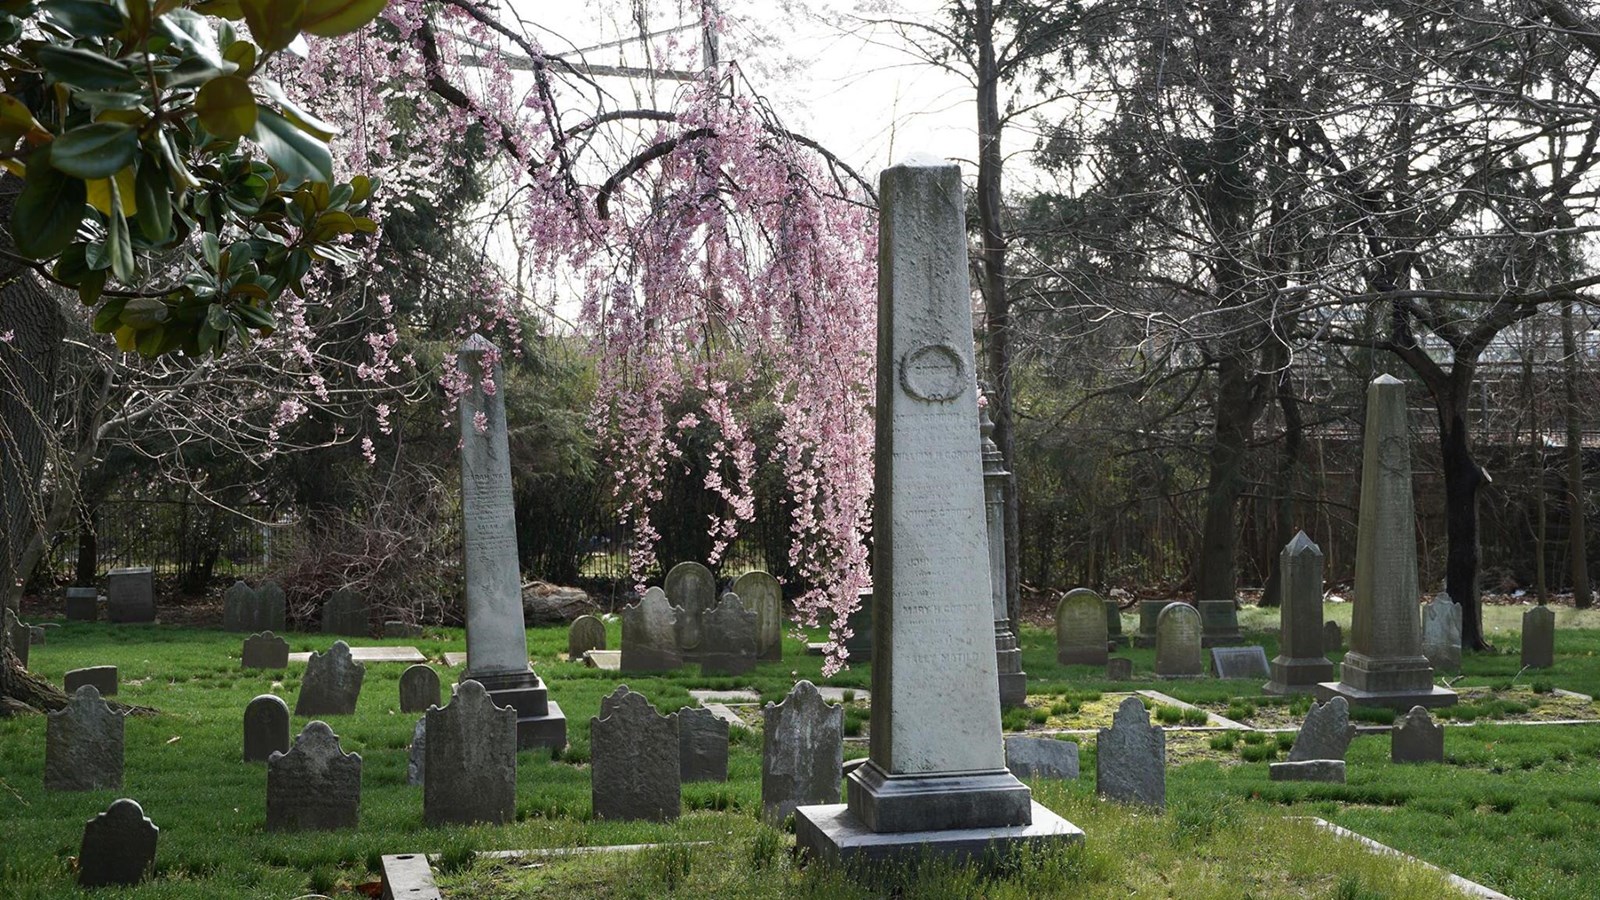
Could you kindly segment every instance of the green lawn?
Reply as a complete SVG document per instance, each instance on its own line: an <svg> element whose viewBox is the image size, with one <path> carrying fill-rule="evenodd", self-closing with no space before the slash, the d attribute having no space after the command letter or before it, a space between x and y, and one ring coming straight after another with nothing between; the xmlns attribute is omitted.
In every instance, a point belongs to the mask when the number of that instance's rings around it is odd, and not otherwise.
<svg viewBox="0 0 1600 900"><path fill-rule="evenodd" d="M779 700L798 676L819 680L821 660L790 639L783 662L766 663L751 677L701 679L689 668L667 677L621 677L556 659L565 646L565 629L533 629L528 636L536 666L569 717L570 747L557 759L533 751L520 754L517 823L503 827L423 828L420 791L405 784L406 749L414 717L397 712L399 664L369 664L358 713L330 720L345 747L364 756L361 828L350 832L292 835L264 833L264 767L238 761L243 706L255 693L276 692L293 704L303 665L278 674L237 670L240 635L172 627L70 623L32 650L34 671L57 681L67 669L100 663L120 666L123 701L158 707L161 715L128 720L125 787L122 792L46 793L42 788L44 722L38 716L0 721L0 896L74 896L71 865L85 821L119 795L135 797L161 829L157 878L129 895L144 897L299 897L309 893L336 894L375 877L382 853L443 852L438 869L447 897L572 896L870 896L838 873L796 868L786 850L792 838L759 824L759 735L735 729L728 784L685 785L683 819L670 825L590 821L587 724L603 696L624 680L666 710L689 703L690 687L755 687L765 700ZM1092 740L1085 742L1081 780L1037 785L1037 797L1088 832L1084 847L1025 860L1004 880L980 884L968 873L933 870L907 886L911 896L1104 896L1373 898L1450 896L1436 875L1377 856L1285 817L1318 815L1522 898L1600 896L1600 857L1592 852L1592 829L1600 828L1600 726L1524 728L1474 726L1449 730L1446 766L1391 767L1386 737L1362 737L1351 748L1349 785L1286 785L1269 782L1265 764L1196 763L1169 770L1169 812L1158 817L1094 800ZM1025 664L1037 693L1126 689L1093 668L1056 666L1049 632L1024 629ZM1600 687L1600 629L1561 631L1554 685L1588 692ZM514 863L472 860L471 851L698 841L707 845ZM1138 682L1191 702L1259 695L1259 683L1162 680ZM1494 632L1508 655L1468 655L1466 683L1497 683L1516 675L1515 635ZM423 638L359 643L415 644L431 656L465 647L460 630L442 629ZM838 685L868 687L869 667L859 665L832 680ZM332 641L320 635L289 635L293 650L322 649ZM1137 670L1149 672L1151 651L1132 650ZM1246 627L1264 625L1263 612L1247 611ZM1276 635L1252 632L1272 653Z"/></svg>

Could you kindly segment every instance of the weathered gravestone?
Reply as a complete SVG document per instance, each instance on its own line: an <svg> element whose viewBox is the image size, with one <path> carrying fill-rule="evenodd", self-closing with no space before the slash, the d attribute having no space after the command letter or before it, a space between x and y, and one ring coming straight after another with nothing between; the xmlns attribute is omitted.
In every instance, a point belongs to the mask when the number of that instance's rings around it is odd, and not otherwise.
<svg viewBox="0 0 1600 900"><path fill-rule="evenodd" d="M1079 747L1076 742L1048 737L1040 738L1017 735L1007 735L1004 740L1007 767L1018 779L1076 779L1079 774Z"/></svg>
<svg viewBox="0 0 1600 900"><path fill-rule="evenodd" d="M1120 610L1117 601L1107 598L1105 601L1108 637L1108 648L1129 646L1131 639L1123 632Z"/></svg>
<svg viewBox="0 0 1600 900"><path fill-rule="evenodd" d="M1328 620L1323 627L1325 653L1334 653L1343 649L1344 643L1342 629L1336 620Z"/></svg>
<svg viewBox="0 0 1600 900"><path fill-rule="evenodd" d="M1269 676L1269 667L1264 649L1259 646L1212 647L1210 651L1213 677L1227 679L1264 678Z"/></svg>
<svg viewBox="0 0 1600 900"><path fill-rule="evenodd" d="M438 705L441 700L441 688L439 676L432 668L424 664L417 664L408 667L402 674L399 685L399 697L400 711L404 713L417 712L425 712L432 706Z"/></svg>
<svg viewBox="0 0 1600 900"><path fill-rule="evenodd" d="M1341 696L1336 696L1326 702L1316 704L1308 711L1288 756L1288 761L1293 762L1312 760L1344 760L1353 734L1349 721L1349 703Z"/></svg>
<svg viewBox="0 0 1600 900"><path fill-rule="evenodd" d="M96 621L98 617L98 591L94 586L86 587L67 587L65 594L65 614L67 619L71 621Z"/></svg>
<svg viewBox="0 0 1600 900"><path fill-rule="evenodd" d="M669 571L662 586L670 603L679 610L676 624L679 649L686 661L697 661L702 639L701 626L702 615L717 603L716 581L711 571L699 562L685 561L677 564Z"/></svg>
<svg viewBox="0 0 1600 900"><path fill-rule="evenodd" d="M273 753L286 753L290 748L290 713L287 705L279 696L264 693L252 699L245 709L243 720L243 760L247 762L266 762Z"/></svg>
<svg viewBox="0 0 1600 900"><path fill-rule="evenodd" d="M78 859L78 885L83 888L136 885L144 879L154 866L159 830L144 814L141 806L133 799L123 798L115 801L103 812L88 821L84 828Z"/></svg>
<svg viewBox="0 0 1600 900"><path fill-rule="evenodd" d="M1425 707L1417 706L1406 714L1395 719L1391 731L1391 758L1393 763L1409 763L1444 762L1444 726L1434 721Z"/></svg>
<svg viewBox="0 0 1600 900"><path fill-rule="evenodd" d="M0 617L13 654L23 668L27 668L29 664L31 645L32 641L29 626L22 622L11 609L5 609Z"/></svg>
<svg viewBox="0 0 1600 900"><path fill-rule="evenodd" d="M1003 857L1022 844L1045 846L1082 838L1081 831L1033 800L1030 789L1005 768L995 630L996 617L981 462L963 200L959 168L942 160L918 156L885 171L881 180L873 545L875 633L869 761L847 775L847 804L798 806L795 813L797 847L823 862L848 865L859 858L906 864L929 856L967 860Z"/></svg>
<svg viewBox="0 0 1600 900"><path fill-rule="evenodd" d="M71 694L85 684L93 685L102 696L112 696L117 694L119 685L118 666L96 666L70 670L65 673L63 680L64 693Z"/></svg>
<svg viewBox="0 0 1600 900"><path fill-rule="evenodd" d="M1415 705L1446 706L1458 701L1455 692L1433 685L1433 668L1422 652L1415 525L1405 384L1389 375L1381 375L1369 385L1364 434L1350 650L1342 660L1339 682L1320 682L1313 691L1319 701L1342 695L1351 703L1405 710Z"/></svg>
<svg viewBox="0 0 1600 900"><path fill-rule="evenodd" d="M1140 621L1138 630L1133 639L1134 646L1144 648L1151 648L1156 646L1156 626L1160 614L1167 606L1180 601L1168 600L1140 600L1138 606Z"/></svg>
<svg viewBox="0 0 1600 900"><path fill-rule="evenodd" d="M725 782L727 778L730 724L705 707L683 707L677 712L680 756L680 782Z"/></svg>
<svg viewBox="0 0 1600 900"><path fill-rule="evenodd" d="M1243 639L1238 624L1236 603L1231 600L1202 600L1195 603L1202 623L1202 647L1230 646L1242 643Z"/></svg>
<svg viewBox="0 0 1600 900"><path fill-rule="evenodd" d="M774 825L780 824L800 806L837 803L843 759L843 707L826 702L811 681L803 680L778 704L768 703L763 710L762 787L763 819Z"/></svg>
<svg viewBox="0 0 1600 900"><path fill-rule="evenodd" d="M476 681L468 680L459 684L449 706L429 708L425 717L424 823L429 826L483 822L499 824L514 821L517 774L517 715L511 707L496 707L484 687Z"/></svg>
<svg viewBox="0 0 1600 900"><path fill-rule="evenodd" d="M47 790L74 791L122 788L124 766L124 715L110 708L93 685L84 685L73 692L64 708L47 714L44 774L44 785Z"/></svg>
<svg viewBox="0 0 1600 900"><path fill-rule="evenodd" d="M267 760L266 828L270 831L325 830L357 827L359 816L362 761L360 754L342 752L337 736L326 722L310 721L295 739L290 751L272 753Z"/></svg>
<svg viewBox="0 0 1600 900"><path fill-rule="evenodd" d="M352 589L342 588L337 590L324 602L321 612L323 633L349 636L366 637L370 632L370 609L363 596Z"/></svg>
<svg viewBox="0 0 1600 900"><path fill-rule="evenodd" d="M1202 652L1202 625L1199 614L1194 607L1184 603L1171 603L1158 615L1155 666L1156 675L1164 677L1191 677L1204 675Z"/></svg>
<svg viewBox="0 0 1600 900"><path fill-rule="evenodd" d="M1422 606L1422 651L1437 672L1459 673L1461 666L1461 651L1462 608L1449 597L1448 593L1441 593Z"/></svg>
<svg viewBox="0 0 1600 900"><path fill-rule="evenodd" d="M355 712L364 677L364 665L353 660L348 644L337 640L327 653L312 652L303 676L294 712L296 716L349 715Z"/></svg>
<svg viewBox="0 0 1600 900"><path fill-rule="evenodd" d="M1133 675L1133 661L1128 658L1111 657L1106 661L1106 679L1117 681L1123 681L1130 680Z"/></svg>
<svg viewBox="0 0 1600 900"><path fill-rule="evenodd" d="M1092 590L1079 588L1067 592L1058 604L1055 617L1056 630L1057 660L1059 664L1104 665L1108 657L1107 648L1109 639L1104 600Z"/></svg>
<svg viewBox="0 0 1600 900"><path fill-rule="evenodd" d="M1326 632L1322 622L1323 592L1323 553L1302 530L1280 551L1279 566L1281 578L1280 640L1278 654L1271 663L1269 680L1262 688L1266 694L1312 693L1316 684L1332 678L1333 665L1325 656Z"/></svg>
<svg viewBox="0 0 1600 900"><path fill-rule="evenodd" d="M738 596L730 592L724 594L720 603L705 612L701 617L699 657L702 676L745 674L755 669L757 661L758 615L745 607Z"/></svg>
<svg viewBox="0 0 1600 900"><path fill-rule="evenodd" d="M748 608L757 615L757 657L761 660L779 660L782 656L783 614L782 588L777 579L767 572L758 570L745 573L735 581L732 590Z"/></svg>
<svg viewBox="0 0 1600 900"><path fill-rule="evenodd" d="M676 621L681 612L673 608L660 588L653 587L647 590L638 604L625 607L621 614L622 625L621 672L650 672L671 671L683 664L677 641Z"/></svg>
<svg viewBox="0 0 1600 900"><path fill-rule="evenodd" d="M1296 761L1275 762L1269 764L1269 778L1273 781L1305 781L1335 783L1342 784L1346 782L1346 762L1341 759L1311 759Z"/></svg>
<svg viewBox="0 0 1600 900"><path fill-rule="evenodd" d="M596 616L586 614L578 617L569 625L568 646L568 659L575 661L582 660L585 652L592 650L603 650L607 648L607 637L605 623Z"/></svg>
<svg viewBox="0 0 1600 900"><path fill-rule="evenodd" d="M417 721L414 727L412 740L408 748L407 783L413 786L419 786L425 784L426 762L426 714Z"/></svg>
<svg viewBox="0 0 1600 900"><path fill-rule="evenodd" d="M245 632L284 630L286 623L286 600L283 590L276 582L267 581L254 589L240 579L224 593L224 629L228 631Z"/></svg>
<svg viewBox="0 0 1600 900"><path fill-rule="evenodd" d="M1098 730L1096 746L1096 791L1099 796L1119 802L1139 803L1160 808L1165 807L1165 779L1166 743L1163 729L1150 723L1147 710L1137 696L1124 699L1114 715L1112 727Z"/></svg>
<svg viewBox="0 0 1600 900"><path fill-rule="evenodd" d="M1548 606L1538 605L1525 612L1522 622L1521 643L1521 666L1528 668L1552 668L1554 663L1555 615Z"/></svg>
<svg viewBox="0 0 1600 900"><path fill-rule="evenodd" d="M249 636L243 643L241 667L279 670L288 668L289 645L286 640L270 631Z"/></svg>
<svg viewBox="0 0 1600 900"><path fill-rule="evenodd" d="M613 703L605 716L592 718L590 722L592 805L596 819L670 821L679 817L681 809L680 753L677 714L660 715L643 695L629 691Z"/></svg>
<svg viewBox="0 0 1600 900"><path fill-rule="evenodd" d="M154 622L156 617L153 580L153 571L149 566L111 569L108 573L107 602L107 617L109 622L122 623Z"/></svg>

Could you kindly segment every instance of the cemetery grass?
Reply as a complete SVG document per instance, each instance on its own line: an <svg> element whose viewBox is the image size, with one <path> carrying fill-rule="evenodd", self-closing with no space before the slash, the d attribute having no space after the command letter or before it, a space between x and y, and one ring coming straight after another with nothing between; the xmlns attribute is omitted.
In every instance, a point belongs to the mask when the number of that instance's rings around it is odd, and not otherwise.
<svg viewBox="0 0 1600 900"><path fill-rule="evenodd" d="M33 716L0 721L0 893L7 897L74 897L72 865L84 822L119 796L135 797L161 829L156 878L133 893L143 897L298 897L308 893L335 894L376 878L381 854L422 851L443 853L438 869L449 896L652 896L693 887L728 896L867 896L835 873L796 870L786 850L790 838L758 823L760 742L754 731L734 729L729 783L684 785L684 818L671 825L591 821L587 724L603 696L625 681L666 711L691 703L690 688L755 688L765 702L781 699L797 676L819 681L821 661L787 638L784 659L743 677L702 679L692 666L664 676L624 676L564 661L565 628L533 629L528 634L533 661L568 716L570 746L557 761L534 750L520 754L516 824L428 829L421 825L421 790L405 784L406 747L415 717L397 710L399 665L370 663L356 715L329 718L345 749L365 758L360 829L318 834L266 834L263 766L238 761L244 704L258 693L276 693L293 705L304 663L279 673L237 669L243 635L187 628L68 623L32 649L34 671L58 683L67 669L106 663L120 666L122 701L157 707L161 715L129 719L123 790L48 794L42 788L44 720ZM977 889L968 873L944 872L909 886L914 896L1045 896L1069 892L1078 896L1124 896L1131 890L1184 897L1448 897L1433 877L1282 820L1284 815L1319 815L1526 899L1583 896L1600 877L1585 843L1600 823L1600 726L1502 728L1475 726L1448 730L1446 766L1389 767L1386 738L1362 737L1353 744L1348 786L1269 783L1265 765L1176 764L1169 772L1169 812L1157 817L1099 803L1093 797L1093 741L1085 740L1080 781L1038 784L1038 798L1090 833L1086 847L1029 861L1010 879ZM1084 694L1130 687L1106 682L1088 667L1055 666L1052 634L1025 628L1026 663L1036 691ZM471 861L473 851L653 843L709 842L701 846L512 863ZM1559 631L1556 685L1600 683L1600 632ZM1260 694L1251 682L1149 681L1137 684L1192 702ZM414 645L432 658L446 685L458 674L436 662L445 650L465 649L459 629L429 629L421 639L359 640L360 645ZM1468 679L1503 680L1505 660L1467 654ZM318 634L288 634L292 651L325 649L334 638ZM866 689L870 668L858 665L829 683ZM847 742L846 757L865 755L865 743ZM608 640L614 648L621 636L613 619Z"/></svg>

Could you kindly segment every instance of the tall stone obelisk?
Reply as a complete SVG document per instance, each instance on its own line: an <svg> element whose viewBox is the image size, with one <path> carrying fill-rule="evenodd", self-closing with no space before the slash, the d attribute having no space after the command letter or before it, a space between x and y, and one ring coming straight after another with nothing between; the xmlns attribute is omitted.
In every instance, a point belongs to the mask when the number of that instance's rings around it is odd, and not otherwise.
<svg viewBox="0 0 1600 900"><path fill-rule="evenodd" d="M1375 378L1368 388L1358 523L1358 537L1350 650L1342 661L1340 681L1318 683L1313 692L1321 702L1342 695L1353 705L1384 706L1406 711L1417 705L1434 707L1452 705L1458 700L1454 691L1434 686L1432 666L1422 652L1414 511L1405 384L1388 374Z"/></svg>
<svg viewBox="0 0 1600 900"><path fill-rule="evenodd" d="M495 346L480 334L474 334L460 347L457 357L471 379L471 388L460 399L462 511L468 662L461 679L481 682L496 705L516 708L519 750L543 746L558 749L566 745L566 720L558 705L548 700L546 687L529 665L521 591L502 371ZM492 381L493 389L486 389L485 375Z"/></svg>
<svg viewBox="0 0 1600 900"><path fill-rule="evenodd" d="M941 159L914 158L882 172L880 185L879 287L873 584L874 638L870 759L846 778L848 803L797 808L796 844L815 856L840 862L917 859L922 853L973 858L1017 844L1081 839L1082 831L1033 801L1029 789L1007 770L1002 740L984 492L981 467L962 185L958 167Z"/></svg>

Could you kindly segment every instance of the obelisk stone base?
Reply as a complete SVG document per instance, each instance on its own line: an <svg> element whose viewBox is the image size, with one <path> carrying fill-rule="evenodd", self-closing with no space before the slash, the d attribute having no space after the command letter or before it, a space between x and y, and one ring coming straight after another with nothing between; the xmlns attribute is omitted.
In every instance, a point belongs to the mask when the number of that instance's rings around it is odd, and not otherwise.
<svg viewBox="0 0 1600 900"><path fill-rule="evenodd" d="M1313 692L1317 702L1326 702L1336 696L1343 696L1352 706L1382 707L1405 711L1414 706L1433 708L1455 705L1458 701L1458 695L1454 691L1431 685L1426 690L1385 692L1365 691L1342 682L1325 682L1316 685Z"/></svg>
<svg viewBox="0 0 1600 900"><path fill-rule="evenodd" d="M518 751L546 747L556 752L567 745L567 719L558 704L548 700L547 690L541 678L531 671L517 673L470 675L464 672L460 680L474 680L483 684L495 706L514 708L517 714Z"/></svg>
<svg viewBox="0 0 1600 900"><path fill-rule="evenodd" d="M1317 684L1333 679L1333 663L1324 657L1295 659L1278 656L1270 662L1270 680L1262 688L1264 693L1273 695L1312 694Z"/></svg>
<svg viewBox="0 0 1600 900"><path fill-rule="evenodd" d="M854 770L846 779L847 800L853 816L862 827L879 832L1026 825L1031 807L1031 791L1007 769L989 772L918 775L889 775L871 761Z"/></svg>
<svg viewBox="0 0 1600 900"><path fill-rule="evenodd" d="M896 832L875 832L867 828L844 804L804 806L795 809L796 846L810 859L841 867L896 866L937 858L965 866L998 867L1024 846L1037 849L1064 846L1084 839L1083 831L1038 803L1030 800L1029 823L1024 825Z"/></svg>

